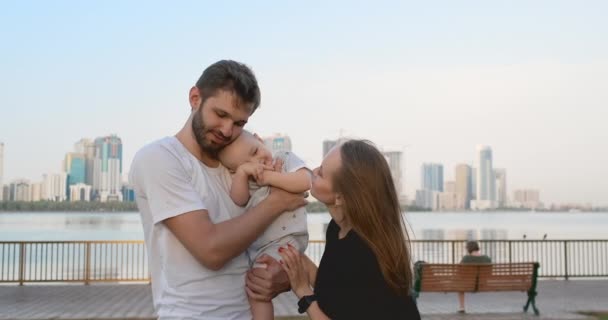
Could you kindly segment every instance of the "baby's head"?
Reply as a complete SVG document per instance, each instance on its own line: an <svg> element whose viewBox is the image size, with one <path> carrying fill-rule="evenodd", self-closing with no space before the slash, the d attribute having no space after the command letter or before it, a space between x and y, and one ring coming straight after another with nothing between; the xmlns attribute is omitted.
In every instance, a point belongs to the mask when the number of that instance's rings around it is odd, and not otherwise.
<svg viewBox="0 0 608 320"><path fill-rule="evenodd" d="M243 130L241 134L230 144L223 148L219 153L219 159L222 164L231 171L234 172L242 164L249 161L253 162L262 163L270 165L272 162L272 153L258 136L253 134L246 130Z"/></svg>

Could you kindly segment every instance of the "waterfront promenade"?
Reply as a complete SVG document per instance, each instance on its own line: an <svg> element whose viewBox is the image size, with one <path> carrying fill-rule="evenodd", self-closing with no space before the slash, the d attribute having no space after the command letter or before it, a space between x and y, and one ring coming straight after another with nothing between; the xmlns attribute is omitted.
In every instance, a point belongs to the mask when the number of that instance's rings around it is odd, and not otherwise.
<svg viewBox="0 0 608 320"><path fill-rule="evenodd" d="M49 319L154 319L150 288L148 284L96 284L87 286L80 284L67 285L63 284L42 285L36 284L28 284L24 286L0 285L0 320ZM539 282L537 302L541 314L538 318L531 313L523 314L521 309L526 299L526 294L517 292L467 294L467 315L456 314L457 304L456 294L431 293L422 293L418 303L424 319L431 320L465 319L494 319L498 320L523 319L594 319L579 313L585 311L608 311L608 280L544 280ZM297 315L296 298L291 293L280 295L275 301L275 309L278 319Z"/></svg>

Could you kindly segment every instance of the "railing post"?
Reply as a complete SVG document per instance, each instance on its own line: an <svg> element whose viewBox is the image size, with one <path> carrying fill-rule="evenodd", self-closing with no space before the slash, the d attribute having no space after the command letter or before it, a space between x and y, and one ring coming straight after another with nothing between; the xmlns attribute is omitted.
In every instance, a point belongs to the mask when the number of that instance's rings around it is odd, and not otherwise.
<svg viewBox="0 0 608 320"><path fill-rule="evenodd" d="M512 263L512 240L508 240L508 247L509 259L509 263Z"/></svg>
<svg viewBox="0 0 608 320"><path fill-rule="evenodd" d="M85 257L85 285L89 285L90 277L90 242L86 242Z"/></svg>
<svg viewBox="0 0 608 320"><path fill-rule="evenodd" d="M569 277L568 272L568 249L567 251L568 246L568 242L566 239L564 242L564 264L565 276L565 280L568 280Z"/></svg>
<svg viewBox="0 0 608 320"><path fill-rule="evenodd" d="M26 243L22 242L20 244L20 250L19 269L19 285L22 287L25 279L25 247Z"/></svg>
<svg viewBox="0 0 608 320"><path fill-rule="evenodd" d="M455 241L453 240L451 241L452 247L452 264L453 264L457 263L455 261Z"/></svg>

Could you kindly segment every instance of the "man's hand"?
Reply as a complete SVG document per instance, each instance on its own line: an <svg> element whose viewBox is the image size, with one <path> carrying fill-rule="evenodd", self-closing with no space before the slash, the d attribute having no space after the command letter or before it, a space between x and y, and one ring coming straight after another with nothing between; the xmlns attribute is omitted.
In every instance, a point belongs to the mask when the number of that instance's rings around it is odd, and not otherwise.
<svg viewBox="0 0 608 320"><path fill-rule="evenodd" d="M276 260L267 255L263 255L255 262L259 264L265 264L267 268L253 268L248 271L246 281L246 290L249 296L255 300L270 301L280 293L285 292L290 290L290 283L287 274Z"/></svg>

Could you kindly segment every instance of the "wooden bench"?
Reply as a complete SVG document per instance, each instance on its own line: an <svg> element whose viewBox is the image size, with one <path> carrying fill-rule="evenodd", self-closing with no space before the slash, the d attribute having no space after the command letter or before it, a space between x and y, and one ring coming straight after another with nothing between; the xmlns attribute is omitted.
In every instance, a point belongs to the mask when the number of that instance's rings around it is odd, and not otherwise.
<svg viewBox="0 0 608 320"><path fill-rule="evenodd" d="M540 315L535 303L536 291L539 263L534 262L526 263L469 264L431 264L418 261L415 265L415 274L414 297L417 298L421 292L487 292L510 291L527 291L528 299L522 310L526 312L531 304L535 315Z"/></svg>

